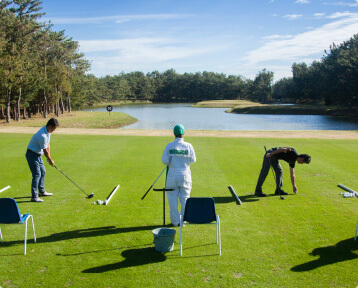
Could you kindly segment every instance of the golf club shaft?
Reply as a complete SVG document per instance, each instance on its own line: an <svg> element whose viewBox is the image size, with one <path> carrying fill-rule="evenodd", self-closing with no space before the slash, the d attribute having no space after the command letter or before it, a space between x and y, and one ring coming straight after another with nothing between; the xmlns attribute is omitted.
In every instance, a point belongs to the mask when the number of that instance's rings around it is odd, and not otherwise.
<svg viewBox="0 0 358 288"><path fill-rule="evenodd" d="M55 165L54 166L55 168L69 180L78 188L84 193L88 196L90 196L83 190L74 182L66 175Z"/></svg>
<svg viewBox="0 0 358 288"><path fill-rule="evenodd" d="M141 199L143 200L148 193L154 185L156 182L167 168L167 166L166 166L156 179L146 192Z"/></svg>

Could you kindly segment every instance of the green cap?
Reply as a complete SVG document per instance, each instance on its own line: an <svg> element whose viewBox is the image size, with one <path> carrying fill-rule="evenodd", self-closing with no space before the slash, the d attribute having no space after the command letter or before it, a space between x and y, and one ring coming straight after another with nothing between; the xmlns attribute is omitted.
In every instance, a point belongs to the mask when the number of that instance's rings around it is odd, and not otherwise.
<svg viewBox="0 0 358 288"><path fill-rule="evenodd" d="M185 130L183 126L179 124L175 126L173 130L175 136L183 135L185 132Z"/></svg>

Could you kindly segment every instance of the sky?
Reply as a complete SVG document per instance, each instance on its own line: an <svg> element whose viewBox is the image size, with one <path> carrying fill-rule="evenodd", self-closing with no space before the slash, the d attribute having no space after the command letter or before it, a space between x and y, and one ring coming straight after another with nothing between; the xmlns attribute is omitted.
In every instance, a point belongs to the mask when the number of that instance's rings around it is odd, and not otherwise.
<svg viewBox="0 0 358 288"><path fill-rule="evenodd" d="M350 39L354 34L358 33L358 0L139 0L42 0L43 11L47 14L40 21L52 21L54 31L65 30L65 34L79 42L80 50L91 63L91 73L98 77L140 71L146 73L156 71L162 72L173 68L178 74L208 71L228 75L239 75L252 80L263 69L274 72L274 80L292 76L291 68L293 63L310 63L321 60L332 43L339 44Z"/></svg>

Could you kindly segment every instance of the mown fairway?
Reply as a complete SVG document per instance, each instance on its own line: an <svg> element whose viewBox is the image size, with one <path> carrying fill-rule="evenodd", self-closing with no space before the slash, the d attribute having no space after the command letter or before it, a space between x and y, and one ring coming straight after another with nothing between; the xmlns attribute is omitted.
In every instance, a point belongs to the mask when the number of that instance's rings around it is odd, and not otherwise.
<svg viewBox="0 0 358 288"><path fill-rule="evenodd" d="M0 243L0 287L245 287L354 287L358 286L357 267L358 242L353 240L358 213L358 198L342 198L338 182L358 191L357 173L358 169L358 140L347 140L220 138L186 137L186 141L193 143L198 161L192 165L193 188L192 196L210 196L215 198L217 212L220 216L222 228L222 257L218 256L218 247L215 241L215 226L185 226L183 258L179 254L179 228L177 228L176 243L173 252L162 254L154 250L152 230L162 225L162 193L151 191L143 201L143 195L165 166L160 161L164 147L174 137L106 136L72 136L53 133L51 140L51 153L56 165L88 193L95 193L94 198L89 199L77 188L54 168L47 165L46 189L56 195L39 204L29 202L31 176L25 157L26 148L32 134L0 134L1 168L0 188L11 185L0 197L11 197L17 200L21 213L33 213L38 243L33 244L32 229L28 231L28 254L23 256L23 239L24 227L20 225L1 225L4 243ZM300 152L312 155L312 164L295 166L299 195L293 195L290 182L288 165L284 162L284 189L291 194L284 201L273 195L274 185L271 171L263 188L270 197L258 198L252 196L262 162L265 144L268 148L279 146L293 146ZM108 206L92 205L96 199L104 200L118 183L120 187ZM231 184L244 203L237 206L227 187ZM159 179L155 187L162 188L165 177Z"/></svg>
<svg viewBox="0 0 358 288"><path fill-rule="evenodd" d="M131 124L136 122L138 120L122 112L117 113L95 112L87 111L73 111L69 113L67 112L61 114L60 123L60 128L78 128L82 129L91 128L116 128ZM11 121L10 123L6 123L5 119L0 119L0 124L8 126L33 127L42 127L47 124L48 119L44 119L42 115L38 113L37 115L33 115L32 118L22 119L19 121ZM56 116L52 114L48 118L55 117L56 119Z"/></svg>

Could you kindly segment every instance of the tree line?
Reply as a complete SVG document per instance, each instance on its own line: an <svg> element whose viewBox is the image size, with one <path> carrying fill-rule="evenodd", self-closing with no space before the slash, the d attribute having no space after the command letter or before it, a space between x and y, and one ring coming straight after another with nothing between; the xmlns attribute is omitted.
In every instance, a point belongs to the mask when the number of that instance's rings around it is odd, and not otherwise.
<svg viewBox="0 0 358 288"><path fill-rule="evenodd" d="M85 59L83 54L78 52L79 43L66 36L64 31L53 31L51 23L40 23L40 18L45 14L40 11L41 0L1 0L0 5L0 107L0 116L5 117L8 123L10 119L19 120L21 116L25 118L37 113L42 113L46 119L48 113L52 112L58 115L66 110L70 112L72 104L81 103L85 96L81 91L86 74L90 67L89 61ZM76 96L71 98L71 94Z"/></svg>
<svg viewBox="0 0 358 288"><path fill-rule="evenodd" d="M273 84L274 73L265 69L259 71L253 80L240 76L206 71L202 72L178 74L173 68L163 72L154 71L146 74L139 71L127 73L123 72L113 76L97 77L87 73L90 69L90 63L79 50L78 42L67 36L64 31L53 31L51 23L44 23L40 21L43 14L40 0L1 0L0 5L0 117L7 121L30 117L34 114L40 113L46 118L48 113L54 113L58 116L66 111L86 105L92 105L103 102L116 102L124 100L162 102L194 102L221 99L225 100L242 99L263 102L271 102L277 99L289 99L293 102L322 103L327 105L358 106L358 34L354 35L351 39L339 45L333 44L320 61L315 61L310 65L295 62L292 66L292 77L282 79Z"/></svg>
<svg viewBox="0 0 358 288"><path fill-rule="evenodd" d="M87 99L89 104L94 104L102 101L107 102L126 100L138 101L136 100L158 102L196 102L205 100L224 99L249 99L262 101L266 101L270 98L273 78L273 73L265 70L260 71L254 80L246 79L241 76L231 75L227 76L221 73L207 72L202 72L178 74L172 69L161 73L157 71L145 74L142 72L121 73L114 76L108 76L97 78L93 76L89 76L89 82L87 86L89 96Z"/></svg>
<svg viewBox="0 0 358 288"><path fill-rule="evenodd" d="M0 5L0 117L7 121L24 119L40 112L45 119L48 113L54 113L58 116L66 111L86 105L125 100L163 102L195 102L203 100L220 99L249 99L263 101L270 99L272 87L273 73L265 70L260 71L254 80L246 79L241 76L223 74L211 72L202 72L178 74L172 69L162 72L155 71L145 74L139 71L97 78L91 74L85 74L90 68L90 63L79 50L78 42L67 36L64 31L53 31L53 24L41 22L41 18L45 13L41 12L41 0L1 0Z"/></svg>
<svg viewBox="0 0 358 288"><path fill-rule="evenodd" d="M100 102L106 102L126 100L147 100L155 102L195 102L207 100L222 99L228 100L233 99L243 99L265 103L279 100L294 103L323 104L329 106L358 107L358 33L350 39L340 44L332 44L321 60L315 61L310 65L303 63L292 63L292 77L284 78L273 84L274 73L265 69L259 72L253 80L241 76L210 72L202 72L178 74L172 68L162 73L156 71L145 74L141 72L121 73L117 75L97 78L92 75L87 76L87 104L94 104Z"/></svg>
<svg viewBox="0 0 358 288"><path fill-rule="evenodd" d="M284 97L289 97L293 99L297 102L318 103L323 103L328 106L335 105L346 107L358 107L358 34L354 34L352 38L338 45L333 43L330 47L330 51L325 51L325 54L320 61L315 61L310 65L303 63L294 63L292 66L293 77L288 78L284 78L275 83L273 87L273 97L277 98Z"/></svg>

